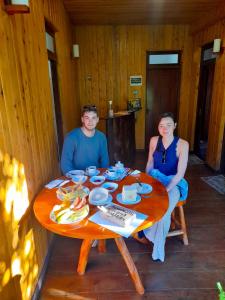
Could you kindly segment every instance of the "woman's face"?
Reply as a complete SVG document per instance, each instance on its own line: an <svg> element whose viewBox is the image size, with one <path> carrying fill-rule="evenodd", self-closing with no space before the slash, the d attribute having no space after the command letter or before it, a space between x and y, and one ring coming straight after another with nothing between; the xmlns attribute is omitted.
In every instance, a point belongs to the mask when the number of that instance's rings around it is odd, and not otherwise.
<svg viewBox="0 0 225 300"><path fill-rule="evenodd" d="M162 118L159 123L158 128L159 134L163 137L169 137L173 136L173 133L176 127L176 123L174 123L173 119L170 117L164 117L166 118Z"/></svg>

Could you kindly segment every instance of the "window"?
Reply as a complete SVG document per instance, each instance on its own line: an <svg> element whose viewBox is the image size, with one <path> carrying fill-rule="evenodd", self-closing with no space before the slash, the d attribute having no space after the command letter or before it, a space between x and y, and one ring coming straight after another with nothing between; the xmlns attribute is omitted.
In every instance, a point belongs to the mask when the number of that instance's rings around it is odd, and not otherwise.
<svg viewBox="0 0 225 300"><path fill-rule="evenodd" d="M149 57L149 64L152 65L169 64L179 64L179 55L178 53L174 53L168 54L170 53L166 53L162 54L150 54Z"/></svg>

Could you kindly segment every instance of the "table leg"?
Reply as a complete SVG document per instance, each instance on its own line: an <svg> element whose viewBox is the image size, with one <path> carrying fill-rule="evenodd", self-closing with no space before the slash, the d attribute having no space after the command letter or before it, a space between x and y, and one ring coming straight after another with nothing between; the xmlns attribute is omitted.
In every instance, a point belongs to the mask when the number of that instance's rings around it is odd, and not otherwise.
<svg viewBox="0 0 225 300"><path fill-rule="evenodd" d="M106 251L106 240L104 240L100 239L99 241L98 239L98 251L101 253L105 253Z"/></svg>
<svg viewBox="0 0 225 300"><path fill-rule="evenodd" d="M144 293L144 288L141 281L137 270L132 258L130 254L122 237L118 238L115 238L115 241L120 252L125 262L130 273L132 279L135 285L137 292L141 295L145 294Z"/></svg>
<svg viewBox="0 0 225 300"><path fill-rule="evenodd" d="M88 257L92 244L93 240L88 239L84 239L81 246L79 260L78 264L77 271L79 275L83 275L85 272L86 267L88 259Z"/></svg>

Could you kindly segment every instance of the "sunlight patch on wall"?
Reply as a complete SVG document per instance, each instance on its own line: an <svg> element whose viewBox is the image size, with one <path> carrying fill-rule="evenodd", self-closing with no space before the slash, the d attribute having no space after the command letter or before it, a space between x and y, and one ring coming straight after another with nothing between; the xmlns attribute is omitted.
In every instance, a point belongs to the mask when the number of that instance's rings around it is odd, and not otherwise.
<svg viewBox="0 0 225 300"><path fill-rule="evenodd" d="M13 216L14 220L18 222L21 218L25 212L29 205L28 193L25 175L24 170L24 166L20 163L13 157L12 162L10 165L9 156L6 154L3 158L3 176L8 178L6 182L5 211L8 216L4 216L7 218L11 218L11 213L13 210Z"/></svg>
<svg viewBox="0 0 225 300"><path fill-rule="evenodd" d="M14 287L14 280L16 280L22 299L27 300L31 298L34 287L36 283L39 270L36 254L35 247L33 229L30 225L30 218L29 214L24 215L29 206L29 197L24 168L23 164L6 154L3 155L0 149L0 234L0 239L4 238L5 245L3 252L3 259L1 256L0 267L0 300L7 293L12 293L12 299L18 291ZM20 221L25 215L25 221Z"/></svg>
<svg viewBox="0 0 225 300"><path fill-rule="evenodd" d="M11 271L12 277L16 276L17 275L21 275L21 263L20 259L15 252L12 257L11 267Z"/></svg>
<svg viewBox="0 0 225 300"><path fill-rule="evenodd" d="M4 287L7 283L8 285L9 279L10 281L11 273L9 268L7 269L6 270L3 275L2 279L2 283L1 290L3 286Z"/></svg>

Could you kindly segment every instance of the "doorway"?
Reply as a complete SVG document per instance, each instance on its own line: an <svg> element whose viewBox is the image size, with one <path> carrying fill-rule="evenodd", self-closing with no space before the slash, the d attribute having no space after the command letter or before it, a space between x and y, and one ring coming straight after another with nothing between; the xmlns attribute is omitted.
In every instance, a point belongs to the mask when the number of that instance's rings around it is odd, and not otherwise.
<svg viewBox="0 0 225 300"><path fill-rule="evenodd" d="M201 60L200 73L199 86L197 106L196 119L195 136L194 149L194 153L203 160L206 160L208 137L209 125L211 106L211 102L213 85L215 65L215 60L216 56L212 51L212 44L206 44L202 49Z"/></svg>
<svg viewBox="0 0 225 300"><path fill-rule="evenodd" d="M56 136L58 155L58 160L60 160L61 153L63 144L63 127L61 109L58 80L57 71L57 59L55 41L55 31L53 27L47 21L45 25L46 31L46 45L48 57L48 67L50 84L52 100L53 115L54 121L55 136Z"/></svg>
<svg viewBox="0 0 225 300"><path fill-rule="evenodd" d="M180 65L181 51L159 52L148 52L147 55L146 85L147 89L147 94L145 130L145 150L148 151L150 138L155 135L158 135L158 125L159 117L162 113L167 112L172 112L176 120L178 116L179 101L180 83Z"/></svg>

